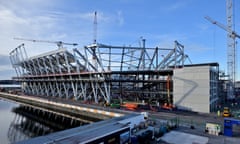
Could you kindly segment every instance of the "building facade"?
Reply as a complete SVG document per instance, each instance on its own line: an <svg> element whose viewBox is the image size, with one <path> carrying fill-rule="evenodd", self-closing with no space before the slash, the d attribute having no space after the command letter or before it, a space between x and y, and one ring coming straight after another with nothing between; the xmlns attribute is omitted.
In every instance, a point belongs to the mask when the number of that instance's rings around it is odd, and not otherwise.
<svg viewBox="0 0 240 144"><path fill-rule="evenodd" d="M199 112L205 113L209 113L214 111L217 107L218 101L219 100L218 95L219 89L218 91L219 71L219 67L218 63L207 63L205 64L187 65L182 68L178 69L174 69L173 80L173 104L179 108L181 109Z"/></svg>

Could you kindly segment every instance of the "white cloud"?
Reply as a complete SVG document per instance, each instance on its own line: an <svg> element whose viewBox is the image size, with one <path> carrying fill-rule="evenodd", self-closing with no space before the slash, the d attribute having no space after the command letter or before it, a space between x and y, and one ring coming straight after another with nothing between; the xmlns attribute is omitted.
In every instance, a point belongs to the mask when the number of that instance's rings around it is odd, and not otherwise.
<svg viewBox="0 0 240 144"><path fill-rule="evenodd" d="M117 20L119 25L122 26L124 23L124 18L122 12L123 11L118 11L117 14Z"/></svg>
<svg viewBox="0 0 240 144"><path fill-rule="evenodd" d="M0 50L0 54L5 55L9 55L9 52L15 48L22 43L25 43L26 50L29 57L47 52L56 49L56 45L45 43L35 43L27 41L21 41L13 40L14 37L37 40L62 41L72 43L77 43L82 44L78 47L91 43L93 38L93 28L94 12L64 12L57 9L59 1L35 0L36 1L26 0L13 0L11 1L0 1L0 29L1 33L0 38L1 47ZM102 11L98 11L97 13L99 39L113 30L108 27L118 26L122 26L124 23L124 18L121 10L114 13L106 13ZM1 73L0 74L5 76L5 78L9 78L13 75L7 74L9 70L13 69L9 62L7 65L0 64Z"/></svg>
<svg viewBox="0 0 240 144"><path fill-rule="evenodd" d="M41 37L46 36L45 32L47 32L51 33L51 30L56 27L57 21L57 20L52 18L47 15L32 15L30 10L29 10L27 15L27 10L25 10L24 15L17 13L16 9L15 8L15 4L8 7L7 7L3 5L0 7L0 28L1 34L0 38L1 44L3 48L0 51L1 54L5 54L9 53L10 49L14 48L22 42L17 41L13 41L13 37L37 38ZM22 9L25 9L20 7L19 8L20 13Z"/></svg>
<svg viewBox="0 0 240 144"><path fill-rule="evenodd" d="M187 4L186 1L179 1L174 3L173 4L172 2L170 6L166 7L166 10L169 11L173 11L184 8Z"/></svg>
<svg viewBox="0 0 240 144"><path fill-rule="evenodd" d="M16 24L26 24L26 20L23 19L16 16L13 11L9 10L10 9L4 8L3 7L0 9L1 13L0 11L1 28L2 26L6 26Z"/></svg>
<svg viewBox="0 0 240 144"><path fill-rule="evenodd" d="M10 79L13 75L14 77L14 70L11 65L8 56L9 52L22 43L24 42L22 41L18 41L12 39L15 37L31 38L38 37L43 37L45 32L47 31L51 33L51 29L52 29L56 26L57 20L57 19L52 18L47 15L42 15L36 14L37 10L36 11L37 7L31 7L37 5L39 9L40 7L41 9L42 5L40 1L36 1L32 2L24 1L18 0L20 1L0 1L0 29L1 33L0 38L1 47L0 52L0 57L1 61L3 59L7 63L0 63L0 75L1 75L0 79ZM46 50L48 50L48 48L42 48L41 51L45 49ZM32 49L33 52L37 49Z"/></svg>

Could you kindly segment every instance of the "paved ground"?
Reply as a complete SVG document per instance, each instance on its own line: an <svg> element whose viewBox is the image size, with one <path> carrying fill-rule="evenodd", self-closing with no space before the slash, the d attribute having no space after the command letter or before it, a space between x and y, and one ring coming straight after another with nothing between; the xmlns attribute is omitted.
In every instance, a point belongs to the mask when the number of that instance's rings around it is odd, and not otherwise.
<svg viewBox="0 0 240 144"><path fill-rule="evenodd" d="M215 114L202 114L187 112L177 112L171 111L173 112L164 111L162 112L149 112L151 117L154 119L161 119L165 120L176 119L176 117L179 121L181 123L179 124L184 126L184 125L188 126L192 125L197 128L205 130L205 124L208 123L213 123L220 124L222 127L224 123L224 118L222 117L217 117L217 115Z"/></svg>
<svg viewBox="0 0 240 144"><path fill-rule="evenodd" d="M178 131L173 130L175 131L170 131L170 132L165 134L161 139L164 141L168 142L172 144L180 144L178 143L187 144L191 144L195 143L202 144L207 144L209 140L209 138L205 136L201 136L187 133Z"/></svg>
<svg viewBox="0 0 240 144"><path fill-rule="evenodd" d="M237 126L234 128L235 132L235 136L233 137L228 137L223 135L215 136L217 135L212 135L205 133L205 126L206 122L216 123L222 125L221 129L223 132L223 126L224 118L222 117L218 117L214 114L204 114L188 113L160 112L150 112L150 117L154 119L160 123L163 123L165 119L166 120L173 119L177 117L179 119L179 127L175 130L178 132L182 132L185 134L191 134L197 136L208 138L207 144L240 144L240 126ZM162 140L164 141L158 142L162 144L169 143L174 143L174 141L168 141L169 137L171 139L177 139L176 135L173 134L171 137L171 135L166 139L165 143L163 138ZM189 142L187 141L182 141L180 140L184 138L182 136L179 141L175 142L179 144ZM194 129L189 128L194 125ZM197 141L192 141L192 143L197 143Z"/></svg>
<svg viewBox="0 0 240 144"><path fill-rule="evenodd" d="M196 135L201 136L208 137L209 140L208 140L207 144L240 144L240 135L237 137L229 137L221 135L217 136L215 135L211 135L203 132L203 131L196 129L192 129L184 127L181 127L177 129L177 131L187 133Z"/></svg>

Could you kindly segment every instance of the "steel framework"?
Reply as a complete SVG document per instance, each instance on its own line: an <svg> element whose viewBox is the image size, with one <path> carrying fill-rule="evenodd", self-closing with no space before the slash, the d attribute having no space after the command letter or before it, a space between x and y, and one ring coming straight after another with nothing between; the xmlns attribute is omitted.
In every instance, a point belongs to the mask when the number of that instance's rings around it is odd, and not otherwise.
<svg viewBox="0 0 240 144"><path fill-rule="evenodd" d="M111 99L118 98L136 100L152 99L169 101L169 95L172 96L171 77L173 73L172 69L184 66L184 63L188 57L184 52L184 46L176 41L174 43L174 48L158 48L160 47L151 48L145 47L145 39L142 39L142 47L120 46L113 46L96 43L80 48L74 48L70 51L65 48L62 48L32 57L28 58L24 44L19 46L10 52L10 58L12 65L18 76L13 78L21 82L22 82L22 89L25 94L30 95L35 95L51 97L57 97L87 101L88 100L93 101L96 103L103 101L110 103Z"/></svg>

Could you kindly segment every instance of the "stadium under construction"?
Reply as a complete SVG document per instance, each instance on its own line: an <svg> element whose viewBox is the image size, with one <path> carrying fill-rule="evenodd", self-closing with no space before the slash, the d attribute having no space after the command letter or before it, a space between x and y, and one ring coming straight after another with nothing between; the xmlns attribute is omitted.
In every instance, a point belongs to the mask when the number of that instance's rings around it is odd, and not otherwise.
<svg viewBox="0 0 240 144"><path fill-rule="evenodd" d="M127 46L113 46L96 43L80 48L67 49L62 46L65 43L59 42L59 49L32 57L28 57L25 48L24 43L10 52L10 58L12 65L15 70L17 75L14 79L22 83L22 92L26 95L30 95L48 97L56 97L88 102L112 104L119 100L120 103L124 101L142 103L150 103L160 107L165 105L170 106L174 106L185 109L201 112L211 112L218 101L218 95L219 91L218 84L219 67L218 63L192 64L188 56L184 52L184 46L175 40L173 48L146 47L145 43L145 39L142 39L141 46L137 47Z"/></svg>

